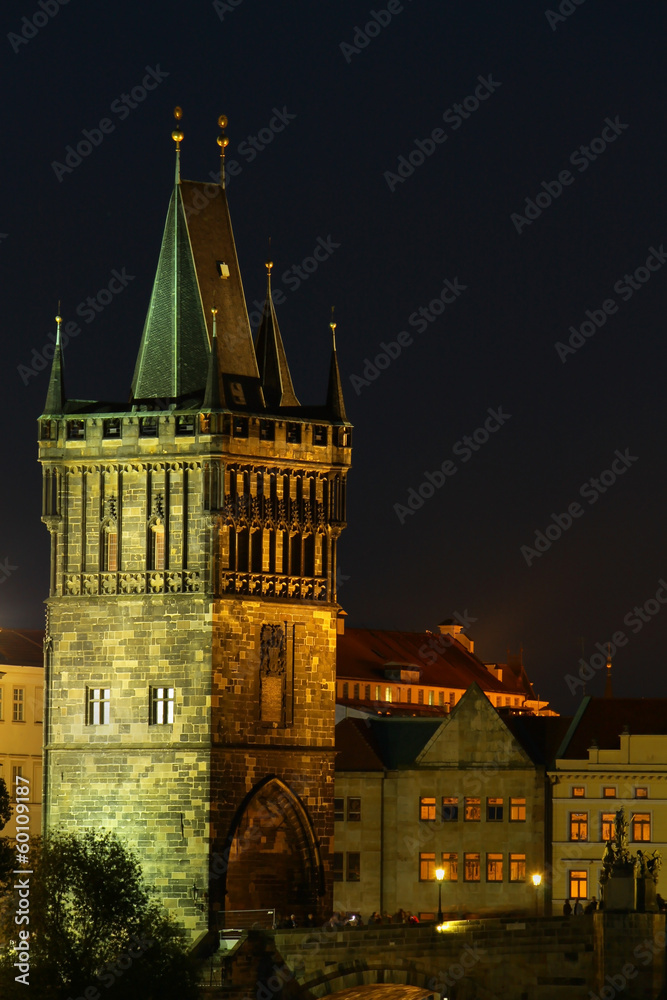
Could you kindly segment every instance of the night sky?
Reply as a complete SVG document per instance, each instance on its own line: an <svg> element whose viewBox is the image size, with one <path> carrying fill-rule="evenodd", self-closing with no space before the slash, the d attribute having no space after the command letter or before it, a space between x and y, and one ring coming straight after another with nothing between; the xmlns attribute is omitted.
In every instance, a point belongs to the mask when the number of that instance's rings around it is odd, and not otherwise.
<svg viewBox="0 0 667 1000"><path fill-rule="evenodd" d="M182 177L205 181L218 169L217 116L228 115L229 199L250 314L263 299L269 236L280 323L297 394L303 404L324 402L329 358L331 305L336 307L338 347L349 418L355 426L347 527L340 544L339 598L351 625L423 631L453 614L468 618L478 654L494 661L523 646L525 666L539 693L561 711L573 711L584 689L565 679L620 631L613 679L617 695L667 696L664 648L667 631L665 523L665 305L667 298L667 220L665 216L665 4L656 2L537 2L300 0L146 3L37 0L3 5L4 195L0 219L3 300L1 393L4 412L0 536L0 627L43 627L48 578L48 533L40 521L40 475L36 460L36 425L49 380L44 358L57 308L81 330L65 350L66 388L73 398L127 400L173 182L172 107L183 106ZM605 679L597 669L586 691L601 694ZM125 277L116 294L105 293L114 271Z"/></svg>

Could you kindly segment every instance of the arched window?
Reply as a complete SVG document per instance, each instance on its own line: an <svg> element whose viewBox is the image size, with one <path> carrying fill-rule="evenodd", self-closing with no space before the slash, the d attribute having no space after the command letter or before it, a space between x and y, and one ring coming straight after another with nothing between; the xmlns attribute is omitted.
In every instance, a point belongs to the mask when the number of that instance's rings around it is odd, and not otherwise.
<svg viewBox="0 0 667 1000"><path fill-rule="evenodd" d="M149 534L149 569L153 570L160 571L165 569L165 534L164 525L160 524L155 524L151 526Z"/></svg>
<svg viewBox="0 0 667 1000"><path fill-rule="evenodd" d="M117 525L109 523L103 527L102 538L102 570L108 572L117 572L118 568L118 540Z"/></svg>

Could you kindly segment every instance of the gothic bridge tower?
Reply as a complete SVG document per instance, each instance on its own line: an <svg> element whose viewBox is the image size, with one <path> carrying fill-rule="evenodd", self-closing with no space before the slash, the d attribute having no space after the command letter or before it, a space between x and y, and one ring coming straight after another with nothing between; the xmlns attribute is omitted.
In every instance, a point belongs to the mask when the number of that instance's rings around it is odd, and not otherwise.
<svg viewBox="0 0 667 1000"><path fill-rule="evenodd" d="M39 453L43 469L43 518L51 535L51 571L48 603L45 828L113 829L133 845L163 899L193 935L216 923L218 911L275 907L282 913L324 912L330 903L335 691L336 596L336 544L345 523L346 476L350 465L351 427L346 416L334 341L325 404L301 406L294 390L271 295L271 263L267 263L267 297L256 341L252 338L222 174L221 186L179 179L180 126L176 129L177 171L128 405L66 398L59 336L40 430Z"/></svg>

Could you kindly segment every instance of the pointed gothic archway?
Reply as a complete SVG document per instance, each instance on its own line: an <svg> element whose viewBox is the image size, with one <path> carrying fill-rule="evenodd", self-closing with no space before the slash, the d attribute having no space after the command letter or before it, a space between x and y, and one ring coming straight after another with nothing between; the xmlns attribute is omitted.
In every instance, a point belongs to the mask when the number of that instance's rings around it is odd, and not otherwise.
<svg viewBox="0 0 667 1000"><path fill-rule="evenodd" d="M324 892L323 870L318 842L308 812L298 797L281 779L268 776L247 795L232 823L229 839L230 847L225 889L225 911L275 909L281 917L295 913L300 921L304 921L308 913L316 913L319 898Z"/></svg>

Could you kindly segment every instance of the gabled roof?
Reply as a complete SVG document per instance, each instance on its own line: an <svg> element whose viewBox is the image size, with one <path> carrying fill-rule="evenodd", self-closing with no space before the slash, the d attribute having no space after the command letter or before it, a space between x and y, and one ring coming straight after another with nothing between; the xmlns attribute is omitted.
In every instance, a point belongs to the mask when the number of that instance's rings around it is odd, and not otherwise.
<svg viewBox="0 0 667 1000"><path fill-rule="evenodd" d="M626 729L632 735L667 735L667 699L597 698L587 697L583 701L557 756L561 758L582 760L588 759L588 750L594 741L600 749L620 749L620 735Z"/></svg>
<svg viewBox="0 0 667 1000"><path fill-rule="evenodd" d="M337 676L341 679L384 681L386 667L393 666L420 670L419 684L466 690L476 681L484 691L531 696L530 687L525 676L506 669L500 682L477 657L452 636L407 632L346 628L344 634L337 636Z"/></svg>
<svg viewBox="0 0 667 1000"><path fill-rule="evenodd" d="M20 630L0 628L0 670L3 665L12 666L30 666L43 667L43 650L44 632L39 630Z"/></svg>
<svg viewBox="0 0 667 1000"><path fill-rule="evenodd" d="M335 769L341 771L384 771L384 764L381 758L381 752L375 740L370 727L366 724L366 720L348 718L341 721L335 728L335 744L336 748Z"/></svg>

